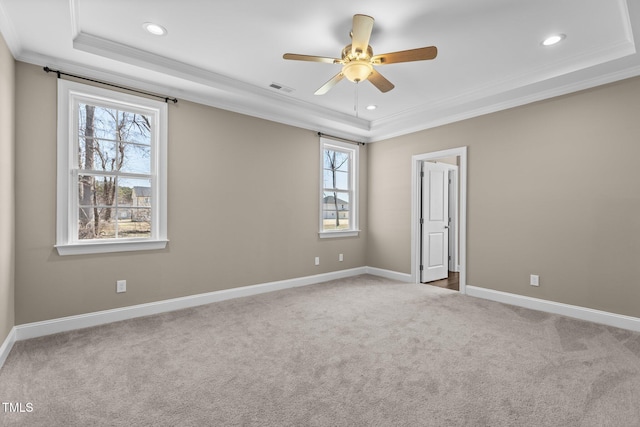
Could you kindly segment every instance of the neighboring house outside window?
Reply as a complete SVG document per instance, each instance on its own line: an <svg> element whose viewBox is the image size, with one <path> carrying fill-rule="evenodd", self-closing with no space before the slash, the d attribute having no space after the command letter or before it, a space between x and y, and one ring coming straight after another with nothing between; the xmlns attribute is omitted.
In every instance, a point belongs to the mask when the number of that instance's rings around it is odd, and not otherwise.
<svg viewBox="0 0 640 427"><path fill-rule="evenodd" d="M320 237L338 237L357 236L359 231L357 222L358 206L358 185L357 175L359 146L320 138L321 150L321 168L320 231Z"/></svg>
<svg viewBox="0 0 640 427"><path fill-rule="evenodd" d="M348 228L349 210L349 204L345 201L332 195L323 197L323 212L322 216L324 220L339 218L337 219L345 219L342 222L338 221L337 227ZM334 225L334 221L324 221L325 229Z"/></svg>
<svg viewBox="0 0 640 427"><path fill-rule="evenodd" d="M146 187L134 186L132 190L132 199L131 222L147 222L151 220L151 211L150 207L151 189L150 187Z"/></svg>
<svg viewBox="0 0 640 427"><path fill-rule="evenodd" d="M63 80L58 80L58 171L57 248L60 255L158 249L165 248L167 241L166 218L166 179L167 107L166 103Z"/></svg>

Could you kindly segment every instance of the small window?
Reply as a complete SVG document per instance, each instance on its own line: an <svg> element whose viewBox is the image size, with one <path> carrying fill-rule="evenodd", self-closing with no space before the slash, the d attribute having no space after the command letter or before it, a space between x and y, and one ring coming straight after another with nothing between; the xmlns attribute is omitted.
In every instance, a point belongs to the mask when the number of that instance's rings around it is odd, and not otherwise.
<svg viewBox="0 0 640 427"><path fill-rule="evenodd" d="M58 80L58 145L57 248L60 255L156 249L164 248L167 242L166 219L166 178L167 108L166 103L63 80Z"/></svg>
<svg viewBox="0 0 640 427"><path fill-rule="evenodd" d="M358 205L357 188L358 146L329 140L321 138L321 153L320 230L320 237L345 237L358 235Z"/></svg>

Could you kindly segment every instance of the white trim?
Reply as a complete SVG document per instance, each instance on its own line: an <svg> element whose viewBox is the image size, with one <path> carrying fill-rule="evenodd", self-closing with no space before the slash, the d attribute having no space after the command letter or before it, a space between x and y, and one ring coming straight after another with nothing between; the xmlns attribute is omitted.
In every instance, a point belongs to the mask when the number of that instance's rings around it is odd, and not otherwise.
<svg viewBox="0 0 640 427"><path fill-rule="evenodd" d="M5 9L5 8L0 1L0 34L2 34L7 46L12 54L13 57L17 59L22 50L22 46L19 38L14 26Z"/></svg>
<svg viewBox="0 0 640 427"><path fill-rule="evenodd" d="M359 203L360 193L359 188L360 160L359 145L352 144L320 137L320 143L319 184L319 216L318 221L320 238L347 237L359 236ZM326 149L338 151L346 152L350 155L349 170L349 183L350 187L348 191L349 197L349 229L324 231L324 153Z"/></svg>
<svg viewBox="0 0 640 427"><path fill-rule="evenodd" d="M449 215L452 220L449 225L450 229L449 244L449 251L451 255L449 266L450 271L459 272L458 256L459 248L459 227L458 223L459 219L458 206L458 194L459 190L458 185L458 166L454 166L452 165L449 172L449 177L450 181L449 188Z"/></svg>
<svg viewBox="0 0 640 427"><path fill-rule="evenodd" d="M189 89L180 91L180 98L243 114L278 122L315 131L331 129L334 134L350 139L361 138L361 133L370 131L369 121L308 102L259 86L239 81L223 75L175 60L80 31L73 41L73 48L164 74L179 79L184 79L203 86L205 90ZM89 68L85 65L61 62L59 58L51 58L39 53L26 52L17 59L37 64L58 63L65 66L65 71L72 67L78 72L86 75L99 73L108 76L116 73ZM116 83L128 86L139 87L140 79L121 75ZM163 93L167 91L158 84L148 81L142 81L153 92ZM225 91L228 96L222 97L218 95ZM111 83L113 78L107 77ZM207 89L214 89L213 93Z"/></svg>
<svg viewBox="0 0 640 427"><path fill-rule="evenodd" d="M0 347L0 369L1 369L9 354L16 340L16 329L14 326L10 331L8 335Z"/></svg>
<svg viewBox="0 0 640 427"><path fill-rule="evenodd" d="M241 287L143 304L120 308L30 323L16 326L16 340L22 340L105 324L139 317L151 315L188 308L236 298L250 296L280 290L315 284L358 275L366 274L366 267L361 267L299 278Z"/></svg>
<svg viewBox="0 0 640 427"><path fill-rule="evenodd" d="M360 230L347 230L343 231L330 231L320 232L318 233L320 238L332 238L353 237L357 237L359 234Z"/></svg>
<svg viewBox="0 0 640 427"><path fill-rule="evenodd" d="M56 242L55 246L60 256L143 250L165 249L167 241L167 166L168 112L167 103L66 80L58 79L57 163L58 171L57 175ZM73 224L77 224L77 186L73 173L78 169L75 143L77 135L75 104L80 101L102 103L148 114L153 117L153 126L151 146L151 168L148 178L152 183L151 232L150 238L134 239L78 241Z"/></svg>
<svg viewBox="0 0 640 427"><path fill-rule="evenodd" d="M76 243L68 245L55 245L60 256L105 253L134 251L151 250L160 250L166 247L168 240L163 239L161 240L147 240L135 241L115 242L111 241L107 242L83 243Z"/></svg>
<svg viewBox="0 0 640 427"><path fill-rule="evenodd" d="M394 280L410 283L412 282L412 278L410 274L402 273L394 271L372 267L365 267L367 275L369 274L389 279Z"/></svg>
<svg viewBox="0 0 640 427"><path fill-rule="evenodd" d="M267 283L241 287L126 307L14 326L0 348L0 369L16 341L28 339L120 321L193 307L231 299L321 283L333 280L367 274L408 283L413 283L412 275L373 267L361 267L351 269ZM640 332L640 318L621 315L580 307L471 286L466 286L467 295L550 313L558 314L593 322Z"/></svg>
<svg viewBox="0 0 640 427"><path fill-rule="evenodd" d="M618 314L572 305L530 297L509 293L473 286L467 286L466 293L470 296L540 311L555 314L629 330L640 332L640 318Z"/></svg>
<svg viewBox="0 0 640 427"><path fill-rule="evenodd" d="M503 82L496 82L491 86L433 102L407 111L405 115L393 115L370 121L335 111L258 86L235 81L231 78L98 37L80 31L73 41L74 48L101 56L135 65L156 72L161 72L175 79L161 83L49 56L42 53L22 49L16 34L12 36L0 12L0 28L16 60L41 66L48 65L73 73L122 85L160 93L179 93L181 99L310 130L314 132L322 131L349 139L361 140L368 143L380 141L488 114L634 77L640 75L639 55L632 50L634 42L630 39L629 55L611 61L608 54L624 55L621 45L614 46L606 52L600 64L555 76L549 75L546 80L532 81L507 79ZM200 84L202 89L186 88L176 89L176 78ZM630 19L625 3L621 2L625 22L629 21L632 26L627 32L638 33ZM229 96L218 96L224 92Z"/></svg>
<svg viewBox="0 0 640 427"><path fill-rule="evenodd" d="M621 11L626 40L595 49L580 57L562 59L526 73L516 75L465 91L459 95L432 102L409 111L407 117L388 116L372 121L357 119L345 113L339 113L282 95L258 86L240 82L224 76L110 40L82 32L77 23L72 45L76 49L197 83L206 86L202 92L194 89L185 90L180 98L194 100L206 98L203 103L266 119L316 131L320 127L348 138L347 133L363 138L370 142L383 140L471 117L524 104L527 98L544 99L638 75L640 71L633 36L637 29L630 17L629 7L624 0L616 0ZM55 63L64 68L80 67L74 63L48 57L39 53L18 49L14 55L18 60L40 64ZM213 88L228 94L226 103L217 94L207 93L206 88ZM242 105L240 98L246 97L249 93L251 99ZM72 0L71 9L80 0ZM472 109L480 103L486 107ZM74 12L69 11L73 21Z"/></svg>
<svg viewBox="0 0 640 427"><path fill-rule="evenodd" d="M79 0L69 0L70 21L71 27L71 33L72 39L75 39L80 33L81 26L80 21Z"/></svg>
<svg viewBox="0 0 640 427"><path fill-rule="evenodd" d="M459 157L459 183L459 246L458 250L459 274L459 291L462 295L466 293L466 243L467 205L467 146L457 148L422 154L412 156L411 163L411 276L412 283L419 283L420 277L419 267L420 263L420 253L419 224L419 199L421 162L428 160L434 160L449 157Z"/></svg>

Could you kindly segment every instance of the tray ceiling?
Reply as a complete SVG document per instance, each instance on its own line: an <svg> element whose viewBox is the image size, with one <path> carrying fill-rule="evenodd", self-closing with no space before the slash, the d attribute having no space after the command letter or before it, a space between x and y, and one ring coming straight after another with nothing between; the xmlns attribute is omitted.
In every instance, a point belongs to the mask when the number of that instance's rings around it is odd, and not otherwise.
<svg viewBox="0 0 640 427"><path fill-rule="evenodd" d="M502 0L360 1L346 2L333 0L311 3L292 0L222 2L151 0L0 0L0 30L16 59L186 99L266 119L364 141L379 140L630 77L640 74L640 61L634 44L640 26L640 0L552 0L522 1ZM356 84L344 80L325 95L317 96L313 93L340 70L340 65L282 60L284 52L336 57L348 43L353 15L360 13L376 18L370 44L376 54L434 45L439 49L435 60L378 66L378 70L396 86L391 92L381 93L368 82ZM145 22L159 23L169 31L165 36L154 36L142 29ZM540 44L545 37L558 32L567 36L561 43L547 47ZM376 105L376 110L366 110L367 105ZM272 88L273 83L287 90Z"/></svg>

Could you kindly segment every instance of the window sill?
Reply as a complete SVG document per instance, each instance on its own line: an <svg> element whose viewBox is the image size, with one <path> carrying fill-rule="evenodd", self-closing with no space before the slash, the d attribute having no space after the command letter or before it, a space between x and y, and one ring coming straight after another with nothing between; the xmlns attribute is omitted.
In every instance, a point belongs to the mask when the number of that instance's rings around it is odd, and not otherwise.
<svg viewBox="0 0 640 427"><path fill-rule="evenodd" d="M353 237L357 237L359 234L360 230L348 230L346 231L337 231L323 232L319 232L319 237L322 238L334 238Z"/></svg>
<svg viewBox="0 0 640 427"><path fill-rule="evenodd" d="M146 240L143 241L109 242L78 243L63 245L55 245L59 255L61 256L74 255L93 254L119 252L136 251L155 250L164 249L169 241L167 240Z"/></svg>

